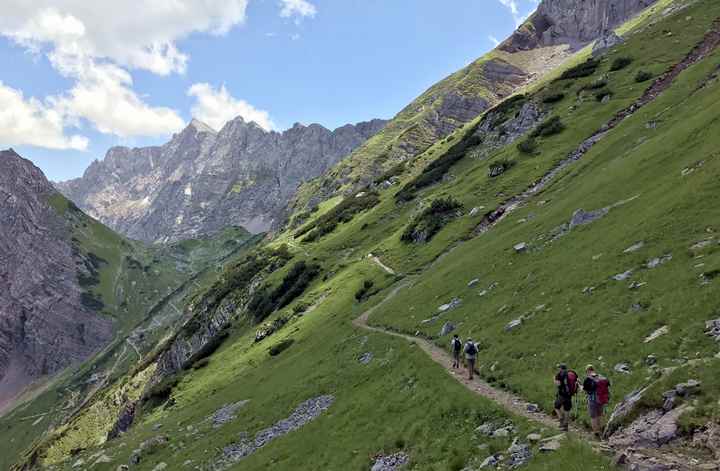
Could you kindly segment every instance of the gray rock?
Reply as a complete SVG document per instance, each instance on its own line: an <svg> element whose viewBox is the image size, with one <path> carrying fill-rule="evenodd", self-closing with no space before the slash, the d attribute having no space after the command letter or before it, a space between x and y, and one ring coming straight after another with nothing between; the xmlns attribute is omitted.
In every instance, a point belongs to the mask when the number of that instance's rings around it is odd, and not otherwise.
<svg viewBox="0 0 720 471"><path fill-rule="evenodd" d="M624 253L632 253L637 251L643 248L645 244L642 240L641 242L636 243L624 250Z"/></svg>
<svg viewBox="0 0 720 471"><path fill-rule="evenodd" d="M508 437L514 434L516 429L512 426L504 426L506 427L499 428L493 431L491 435L494 438L501 438Z"/></svg>
<svg viewBox="0 0 720 471"><path fill-rule="evenodd" d="M361 364L366 365L367 365L372 361L373 357L373 353L371 352L367 352L363 354L362 354L358 360Z"/></svg>
<svg viewBox="0 0 720 471"><path fill-rule="evenodd" d="M477 277L469 282L467 286L470 288L476 286L480 281Z"/></svg>
<svg viewBox="0 0 720 471"><path fill-rule="evenodd" d="M619 363L615 365L614 370L615 371L619 373L626 374L631 374L631 366L626 363Z"/></svg>
<svg viewBox="0 0 720 471"><path fill-rule="evenodd" d="M649 269L653 269L658 267L672 260L673 257L672 254L666 254L664 256L652 259L647 262L646 267Z"/></svg>
<svg viewBox="0 0 720 471"><path fill-rule="evenodd" d="M462 304L462 300L458 298L453 298L449 303L445 304L442 305L438 307L438 311L443 313L456 308L460 306Z"/></svg>
<svg viewBox="0 0 720 471"><path fill-rule="evenodd" d="M513 248L516 253L521 253L526 252L528 248L528 244L524 242L514 245Z"/></svg>
<svg viewBox="0 0 720 471"><path fill-rule="evenodd" d="M489 422L488 422L481 425L475 429L475 433L486 436L491 436L494 431L495 431L497 427L493 423Z"/></svg>
<svg viewBox="0 0 720 471"><path fill-rule="evenodd" d="M454 331L456 328L455 324L454 324L450 322L445 322L445 323L442 327L440 332L440 336L445 336Z"/></svg>
<svg viewBox="0 0 720 471"><path fill-rule="evenodd" d="M686 410L688 406L682 406L667 412L660 410L654 410L642 415L621 431L614 434L610 437L609 444L615 448L640 448L644 447L653 448L658 448L674 440L677 436L679 428L678 421L681 416Z"/></svg>
<svg viewBox="0 0 720 471"><path fill-rule="evenodd" d="M614 280L619 281L624 281L628 279L632 276L633 272L632 270L628 270L628 271L618 274L612 277Z"/></svg>
<svg viewBox="0 0 720 471"><path fill-rule="evenodd" d="M503 456L499 454L495 454L488 457L480 464L479 469L494 468L498 466L501 462Z"/></svg>
<svg viewBox="0 0 720 471"><path fill-rule="evenodd" d="M720 318L714 319L706 322L705 334L714 338L715 340L720 342Z"/></svg>
<svg viewBox="0 0 720 471"><path fill-rule="evenodd" d="M551 441L543 442L539 448L539 451L544 453L557 451L561 448L562 444L563 443L559 440L553 440Z"/></svg>
<svg viewBox="0 0 720 471"><path fill-rule="evenodd" d="M644 343L649 343L653 341L662 336L666 335L670 332L670 328L667 326L662 326L654 331L644 339Z"/></svg>
<svg viewBox="0 0 720 471"><path fill-rule="evenodd" d="M504 329L507 332L514 330L520 327L524 321L523 317L513 320L506 325Z"/></svg>
<svg viewBox="0 0 720 471"><path fill-rule="evenodd" d="M534 443L540 442L542 439L542 435L537 433L531 433L526 437L529 442Z"/></svg>
<svg viewBox="0 0 720 471"><path fill-rule="evenodd" d="M536 404L530 403L532 404L527 404L527 406L526 408L528 412L534 413L538 413L540 412L540 408L538 404Z"/></svg>
<svg viewBox="0 0 720 471"><path fill-rule="evenodd" d="M645 364L648 366L652 366L657 364L657 360L658 361L656 356L652 354L651 354L647 356L645 360Z"/></svg>
<svg viewBox="0 0 720 471"><path fill-rule="evenodd" d="M306 126L299 124L281 133L265 130L238 117L217 131L195 120L163 146L140 148L115 147L109 150L104 160L94 162L81 178L57 184L58 189L81 208L113 229L130 237L148 242L169 242L215 234L231 224L244 227L252 233L265 232L281 223L288 203L301 183L321 175L382 129L387 122L380 120L344 126L333 131L316 124Z"/></svg>
<svg viewBox="0 0 720 471"><path fill-rule="evenodd" d="M241 401L231 404L227 404L222 407L215 412L209 419L212 423L214 428L219 428L228 423L236 419L235 415L236 411L245 406L248 402L246 399L245 401Z"/></svg>
<svg viewBox="0 0 720 471"><path fill-rule="evenodd" d="M614 31L610 30L598 39L596 41L592 49L592 56L597 57L603 54L608 50L614 47L623 43L624 41L621 37L617 35Z"/></svg>
<svg viewBox="0 0 720 471"><path fill-rule="evenodd" d="M532 459L532 453L529 445L518 443L516 439L513 444L508 448L507 452L509 456L508 463L509 469L515 469L525 465Z"/></svg>
<svg viewBox="0 0 720 471"><path fill-rule="evenodd" d="M166 469L167 468L167 464L163 462L160 463L154 467L152 471L161 471Z"/></svg>
<svg viewBox="0 0 720 471"><path fill-rule="evenodd" d="M370 471L394 471L404 466L409 463L409 457L405 452L400 452L392 455L386 456L381 456L376 459Z"/></svg>
<svg viewBox="0 0 720 471"><path fill-rule="evenodd" d="M691 379L684 383L677 384L675 387L675 391L679 396L684 397L694 394L698 392L701 386L701 382L695 379Z"/></svg>

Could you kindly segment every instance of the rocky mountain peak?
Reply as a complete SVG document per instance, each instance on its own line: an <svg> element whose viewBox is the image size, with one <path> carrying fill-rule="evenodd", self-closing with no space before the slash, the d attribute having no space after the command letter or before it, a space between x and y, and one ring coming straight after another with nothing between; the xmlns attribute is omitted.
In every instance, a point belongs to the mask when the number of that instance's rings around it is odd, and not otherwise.
<svg viewBox="0 0 720 471"><path fill-rule="evenodd" d="M218 132L205 123L195 118L193 118L186 129L192 129L199 133L217 134Z"/></svg>
<svg viewBox="0 0 720 471"><path fill-rule="evenodd" d="M615 28L649 6L653 4L658 0L543 0L539 5L536 11L513 35L500 45L500 49L507 52L513 52L563 44L567 44L573 49L578 49L600 37L608 31Z"/></svg>

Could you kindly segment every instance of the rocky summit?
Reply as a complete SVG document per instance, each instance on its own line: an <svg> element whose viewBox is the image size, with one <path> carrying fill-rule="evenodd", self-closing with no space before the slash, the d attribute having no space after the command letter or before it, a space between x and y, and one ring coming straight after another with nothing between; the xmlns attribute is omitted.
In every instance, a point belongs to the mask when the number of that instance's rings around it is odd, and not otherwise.
<svg viewBox="0 0 720 471"><path fill-rule="evenodd" d="M111 339L111 321L86 306L82 300L83 292L78 282L77 255L73 249L68 222L56 212L51 203L59 195L39 169L10 149L0 154L0 407L33 380L46 375L51 375L70 365L86 359Z"/></svg>
<svg viewBox="0 0 720 471"><path fill-rule="evenodd" d="M381 130L386 122L379 120L344 126L332 131L317 124L307 126L298 124L283 132L266 131L258 125L239 117L227 123L218 133L202 122L194 120L168 143L157 147L135 148L116 147L109 150L104 160L94 162L81 178L57 184L57 188L86 212L120 233L134 239L150 242L170 242L215 234L229 225L241 226L254 233L265 232L283 223L285 207L299 185L321 174Z"/></svg>

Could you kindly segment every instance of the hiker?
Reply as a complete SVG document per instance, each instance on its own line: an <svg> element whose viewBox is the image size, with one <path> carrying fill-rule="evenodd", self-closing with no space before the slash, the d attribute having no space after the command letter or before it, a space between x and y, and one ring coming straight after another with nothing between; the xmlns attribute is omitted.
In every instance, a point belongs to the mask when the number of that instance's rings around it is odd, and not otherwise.
<svg viewBox="0 0 720 471"><path fill-rule="evenodd" d="M578 376L573 370L569 370L566 364L562 363L558 365L558 372L554 378L554 382L557 387L557 391L555 403L555 411L559 421L561 431L568 431L569 427L570 413L572 409L573 397L577 392L578 388Z"/></svg>
<svg viewBox="0 0 720 471"><path fill-rule="evenodd" d="M469 376L469 380L473 380L476 361L478 352L478 348L476 344L471 340L473 339L468 338L464 348L465 357L466 359Z"/></svg>
<svg viewBox="0 0 720 471"><path fill-rule="evenodd" d="M610 392L609 394L610 383L607 378L598 374L593 365L587 365L586 370L587 376L583 383L583 389L587 395L588 403L588 410L591 420L592 430L597 438L602 438L602 418L604 414L604 409L609 402Z"/></svg>
<svg viewBox="0 0 720 471"><path fill-rule="evenodd" d="M451 342L451 349L453 357L453 361L452 368L455 369L459 368L460 363L460 359L462 351L462 343L458 335L455 334Z"/></svg>

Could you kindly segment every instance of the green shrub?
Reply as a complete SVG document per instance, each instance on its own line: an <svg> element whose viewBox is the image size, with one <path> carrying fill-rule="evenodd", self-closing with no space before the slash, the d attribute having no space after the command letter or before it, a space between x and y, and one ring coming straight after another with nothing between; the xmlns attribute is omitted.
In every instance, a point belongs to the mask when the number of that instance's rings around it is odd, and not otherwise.
<svg viewBox="0 0 720 471"><path fill-rule="evenodd" d="M274 345L268 349L269 356L276 356L286 350L294 343L294 339L286 339L275 345Z"/></svg>
<svg viewBox="0 0 720 471"><path fill-rule="evenodd" d="M561 133L565 128L559 116L554 116L537 126L530 136L535 138L540 137L546 137Z"/></svg>
<svg viewBox="0 0 720 471"><path fill-rule="evenodd" d="M349 222L359 213L376 206L380 201L378 193L374 191L368 191L364 195L347 197L341 202L325 214L314 221L307 224L295 233L294 237L298 238L306 235L302 242L313 242L334 231L339 224Z"/></svg>
<svg viewBox="0 0 720 471"><path fill-rule="evenodd" d="M566 95L561 92L557 92L559 93L555 93L549 94L543 97L542 102L546 104L551 104L556 103L562 101L565 97Z"/></svg>
<svg viewBox="0 0 720 471"><path fill-rule="evenodd" d="M260 289L254 294L248 305L248 309L253 315L256 322L261 322L274 311L282 308L288 305L303 293L307 287L320 272L320 266L316 264L308 264L304 261L299 261L293 266L285 276L279 286L273 289L268 288L267 286Z"/></svg>
<svg viewBox="0 0 720 471"><path fill-rule="evenodd" d="M595 99L599 102L604 101L602 100L606 97L611 97L613 93L612 92L611 90L607 89L603 89L598 91L594 94Z"/></svg>
<svg viewBox="0 0 720 471"><path fill-rule="evenodd" d="M371 291L374 286L374 282L371 280L365 280L359 290L355 294L355 298L358 302L362 302L370 296Z"/></svg>
<svg viewBox="0 0 720 471"><path fill-rule="evenodd" d="M635 82L640 83L645 82L653 78L653 74L647 71L639 70L641 71L638 71L635 77Z"/></svg>
<svg viewBox="0 0 720 471"><path fill-rule="evenodd" d="M208 366L209 364L210 359L206 357L201 359L197 361L192 365L192 369L195 370L199 370L204 368Z"/></svg>
<svg viewBox="0 0 720 471"><path fill-rule="evenodd" d="M488 167L488 177L494 178L501 175L514 166L515 162L507 159L503 159L498 161L490 163Z"/></svg>
<svg viewBox="0 0 720 471"><path fill-rule="evenodd" d="M596 90L604 88L608 85L608 83L606 79L600 79L584 85L580 87L579 92L585 91L588 90Z"/></svg>
<svg viewBox="0 0 720 471"><path fill-rule="evenodd" d="M400 175L406 170L406 163L402 162L395 165L386 171L381 175L374 180L374 185L379 185L387 181L391 180L391 179Z"/></svg>
<svg viewBox="0 0 720 471"><path fill-rule="evenodd" d="M517 148L522 154L532 155L536 154L538 145L536 139L532 137L529 137L517 144Z"/></svg>
<svg viewBox="0 0 720 471"><path fill-rule="evenodd" d="M585 62L569 69L563 72L558 80L568 80L578 78L587 77L593 75L596 71L600 64L600 59L596 59L590 58Z"/></svg>
<svg viewBox="0 0 720 471"><path fill-rule="evenodd" d="M617 57L612 63L610 69L612 71L617 71L621 70L630 65L633 61L634 60L630 57Z"/></svg>
<svg viewBox="0 0 720 471"><path fill-rule="evenodd" d="M406 243L417 242L421 243L430 241L448 222L456 217L458 212L464 206L452 197L438 199L433 201L430 206L420 213L406 229L401 236L401 240Z"/></svg>

